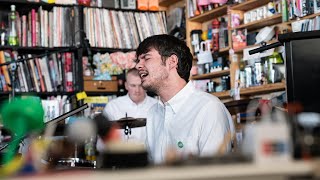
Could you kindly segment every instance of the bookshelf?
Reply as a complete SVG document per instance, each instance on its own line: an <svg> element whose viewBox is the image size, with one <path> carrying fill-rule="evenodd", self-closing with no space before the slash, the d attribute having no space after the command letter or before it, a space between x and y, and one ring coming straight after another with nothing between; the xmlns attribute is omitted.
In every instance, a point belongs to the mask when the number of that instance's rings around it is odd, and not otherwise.
<svg viewBox="0 0 320 180"><path fill-rule="evenodd" d="M103 54L110 54L118 52L128 53L134 51L139 43L148 36L166 33L166 19L164 11L154 11L126 10L111 8L89 7L74 5L49 4L42 2L29 2L25 0L0 0L0 20L7 20L7 15L10 10L10 5L15 4L18 17L20 46L9 46L7 44L0 46L0 52L18 52L18 59L30 58L30 60L17 64L25 70L30 68L31 73L23 74L24 77L30 81L26 86L31 86L27 89L15 89L16 96L36 96L42 99L52 99L55 103L70 104L72 108L80 105L84 102L76 99L76 94L80 92L86 91L88 96L105 96L112 98L120 94L124 88L118 85L119 78L124 80L123 69L118 77L109 81L96 81L82 76L84 71L82 60L88 55L89 49L93 55L98 53ZM11 90L7 89L3 90L3 81L0 81L0 100L9 99ZM23 78L21 72L18 69L17 83L23 83ZM57 85L54 83L58 76L62 78L58 89L54 89ZM109 40L118 42L107 47L105 42ZM70 53L72 59L70 63L63 53ZM90 43L89 48L84 44L86 35ZM111 19L108 13L111 11L116 18ZM58 71L51 64L57 63ZM108 32L102 30L108 26ZM103 21L108 18L110 23ZM104 39L104 41L97 41L97 39ZM131 29L136 29L133 34ZM43 64L37 67L37 63ZM28 30L26 32L22 31L24 29ZM72 88L67 88L67 86L72 86ZM144 20L141 22L136 19ZM61 72L67 69L67 72ZM51 85L51 89L47 88ZM54 59L52 54L55 54Z"/></svg>
<svg viewBox="0 0 320 180"><path fill-rule="evenodd" d="M205 12L199 15L196 15L192 17L188 17L189 12L188 14L190 4L186 2L187 7L186 20L186 34L188 47L189 46L192 50L190 34L192 30L199 29L203 31L207 31L207 26L211 23L212 19L224 17L227 21L229 20L228 15L228 10L229 6L225 4L221 6ZM231 68L227 70L222 70L204 74L192 76L191 79L194 80L204 80L208 79L213 82L220 82L222 77L227 76L229 76L231 72ZM220 57L222 57L226 59L230 59L229 52L230 49L230 38L228 38L228 43L227 43L229 46L225 47L219 49L218 53L216 51L215 54L218 54L219 58ZM224 91L222 92L215 92L210 94L212 94L220 98L231 98L229 91ZM228 36L230 36L229 31L228 32ZM197 61L197 58L195 58L195 61Z"/></svg>
<svg viewBox="0 0 320 180"><path fill-rule="evenodd" d="M243 50L246 48L252 48L260 46L257 44L246 46L240 49L234 50L232 44L232 40L231 35L233 30L245 29L250 33L257 32L262 28L266 26L274 26L280 30L276 33L282 33L287 31L281 31L284 29L290 32L292 23L298 20L308 19L313 18L320 15L320 13L316 13L304 16L297 19L291 20L287 22L282 22L282 13L276 13L273 15L260 20L253 21L245 24L241 23L238 27L231 28L230 18L231 20L231 12L228 10L235 10L244 12L253 10L266 5L271 1L269 0L248 0L244 2L239 4L230 4L221 6L205 12L197 16L192 17L188 17L188 13L186 13L187 44L191 48L191 43L190 32L195 29L199 29L204 30L213 19L214 18L218 18L223 16L228 18L229 22L228 30L229 40L229 47L224 48L219 50L219 54L225 54L229 55L230 67L228 71L216 72L193 76L189 79L195 80L199 80L210 79L229 74L230 76L231 89L233 89L235 84L235 80L236 72L239 68L239 63L243 56ZM271 93L286 90L286 84L283 82L278 82L278 83L255 86L240 89L240 98L251 98L257 96ZM214 92L209 94L214 95L225 101L223 102L232 102L234 101L231 95L233 90L229 90L224 92ZM277 42L276 38L265 43L270 44ZM187 12L190 8L190 4L186 1ZM194 61L197 61L197 58L194 58Z"/></svg>

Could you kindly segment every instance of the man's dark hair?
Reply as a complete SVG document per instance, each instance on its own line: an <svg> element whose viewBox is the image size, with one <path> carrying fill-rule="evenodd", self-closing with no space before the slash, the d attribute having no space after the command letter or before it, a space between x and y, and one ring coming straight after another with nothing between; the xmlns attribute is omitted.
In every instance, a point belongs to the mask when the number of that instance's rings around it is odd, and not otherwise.
<svg viewBox="0 0 320 180"><path fill-rule="evenodd" d="M190 51L190 50L184 42L173 36L165 34L161 34L163 35L155 35L147 38L140 43L137 49L136 54L137 57L148 52L153 48L158 51L161 56L163 64L164 62L165 64L166 59L172 55L175 54L178 58L178 64L177 71L180 77L184 79L187 83L189 80L190 72L192 65L192 61L193 57Z"/></svg>

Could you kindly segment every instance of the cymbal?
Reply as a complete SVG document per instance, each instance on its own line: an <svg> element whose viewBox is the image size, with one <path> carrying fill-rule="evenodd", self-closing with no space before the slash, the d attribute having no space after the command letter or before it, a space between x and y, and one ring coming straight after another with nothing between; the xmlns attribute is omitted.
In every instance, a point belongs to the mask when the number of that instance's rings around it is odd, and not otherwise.
<svg viewBox="0 0 320 180"><path fill-rule="evenodd" d="M126 127L133 128L141 127L146 126L146 118L139 118L125 117L113 122L113 123L117 124L119 129L125 129Z"/></svg>

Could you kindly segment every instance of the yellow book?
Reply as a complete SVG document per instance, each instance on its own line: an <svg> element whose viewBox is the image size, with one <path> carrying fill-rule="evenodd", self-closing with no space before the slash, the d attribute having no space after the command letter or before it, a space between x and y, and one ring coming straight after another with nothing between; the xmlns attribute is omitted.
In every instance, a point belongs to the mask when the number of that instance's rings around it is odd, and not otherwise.
<svg viewBox="0 0 320 180"><path fill-rule="evenodd" d="M8 67L6 66L1 66L2 72L4 76L5 80L5 81L8 86L7 85L9 92L11 89L11 82L8 70ZM5 57L4 55L4 51L0 51L0 64L6 63Z"/></svg>

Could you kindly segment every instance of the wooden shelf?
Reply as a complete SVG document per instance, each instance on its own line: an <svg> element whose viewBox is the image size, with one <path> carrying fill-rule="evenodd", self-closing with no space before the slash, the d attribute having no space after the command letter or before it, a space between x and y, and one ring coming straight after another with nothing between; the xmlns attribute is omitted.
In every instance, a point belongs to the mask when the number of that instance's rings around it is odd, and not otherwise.
<svg viewBox="0 0 320 180"><path fill-rule="evenodd" d="M47 7L59 6L62 7L69 7L76 6L73 4L58 4L52 3L38 2L33 2L25 0L0 0L1 5L6 6L8 6L12 4L15 4L17 9L26 8L30 8L42 6Z"/></svg>
<svg viewBox="0 0 320 180"><path fill-rule="evenodd" d="M281 24L292 24L292 23L300 20L309 19L313 18L317 16L320 16L320 13L316 13L314 14L309 15L302 17L300 17L299 19L289 20L288 22L284 22Z"/></svg>
<svg viewBox="0 0 320 180"><path fill-rule="evenodd" d="M14 46L0 46L0 50L8 50L22 52L33 52L31 53L37 52L41 52L45 53L46 51L51 52L58 51L56 52L63 51L76 51L78 48L74 46L64 47L56 47L52 48L46 47L38 47L40 46L34 47L30 47Z"/></svg>
<svg viewBox="0 0 320 180"><path fill-rule="evenodd" d="M224 5L222 6L209 11L205 12L204 13L197 16L195 16L191 18L189 18L189 21L203 23L201 22L205 22L213 19L217 17L219 17L227 14L227 5Z"/></svg>
<svg viewBox="0 0 320 180"><path fill-rule="evenodd" d="M269 84L265 85L252 87L246 88L241 88L240 91L240 95L243 96L249 96L253 95L264 94L278 91L282 91L285 90L286 86L285 83L282 82L280 83ZM209 94L211 94L221 99L231 98L230 93L230 91L226 91L222 92L214 92Z"/></svg>
<svg viewBox="0 0 320 180"><path fill-rule="evenodd" d="M95 52L103 52L101 53L109 52L109 53L121 51L122 52L127 52L134 51L137 49L128 49L122 48L124 49L118 48L113 48L97 47L91 47L90 49Z"/></svg>
<svg viewBox="0 0 320 180"><path fill-rule="evenodd" d="M182 0L160 0L159 2L159 6L168 7L171 5L172 5Z"/></svg>
<svg viewBox="0 0 320 180"><path fill-rule="evenodd" d="M208 74L196 75L192 76L191 79L194 80L209 79L219 77L226 75L229 75L230 74L230 70L229 69L227 70L223 70L215 72L207 73Z"/></svg>
<svg viewBox="0 0 320 180"><path fill-rule="evenodd" d="M230 93L230 91L225 91L221 92L214 92L209 94L211 94L221 99L231 98Z"/></svg>
<svg viewBox="0 0 320 180"><path fill-rule="evenodd" d="M279 83L270 84L258 86L246 88L241 88L240 91L240 95L244 95L247 96L261 94L269 93L279 91L285 90L286 87L285 83L281 82Z"/></svg>
<svg viewBox="0 0 320 180"><path fill-rule="evenodd" d="M243 3L238 4L231 7L232 10L239 10L246 11L262 6L268 4L269 1L270 3L270 0L249 0Z"/></svg>
<svg viewBox="0 0 320 180"><path fill-rule="evenodd" d="M225 47L227 48L223 48L219 49L219 54L222 54L229 53L230 47ZM193 56L193 60L197 60L197 56ZM211 53L214 53L212 50Z"/></svg>
<svg viewBox="0 0 320 180"><path fill-rule="evenodd" d="M15 92L15 95L18 96L50 96L65 95L69 95L67 96L75 94L75 92ZM0 92L0 96L2 96L11 95L11 91L8 91L4 92Z"/></svg>
<svg viewBox="0 0 320 180"><path fill-rule="evenodd" d="M282 21L282 16L281 14L277 14L270 17L266 18L265 18L261 20L252 22L245 24L243 24L235 28L232 28L232 30L245 28L250 31L251 30L253 30L265 27L266 26L268 26L281 23Z"/></svg>

